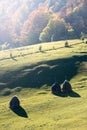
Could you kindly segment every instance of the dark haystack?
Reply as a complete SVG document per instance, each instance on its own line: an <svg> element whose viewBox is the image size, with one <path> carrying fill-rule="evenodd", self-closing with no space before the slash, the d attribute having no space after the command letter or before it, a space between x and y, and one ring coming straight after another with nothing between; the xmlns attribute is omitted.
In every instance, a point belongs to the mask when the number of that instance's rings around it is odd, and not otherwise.
<svg viewBox="0 0 87 130"><path fill-rule="evenodd" d="M16 107L19 107L20 106L20 102L17 96L13 96L13 98L11 99L9 103L9 107L12 109Z"/></svg>
<svg viewBox="0 0 87 130"><path fill-rule="evenodd" d="M57 94L61 93L61 87L60 86L57 82L53 84L51 90L52 93L57 95Z"/></svg>
<svg viewBox="0 0 87 130"><path fill-rule="evenodd" d="M72 92L72 88L71 85L68 80L65 80L62 86L62 92L68 94Z"/></svg>

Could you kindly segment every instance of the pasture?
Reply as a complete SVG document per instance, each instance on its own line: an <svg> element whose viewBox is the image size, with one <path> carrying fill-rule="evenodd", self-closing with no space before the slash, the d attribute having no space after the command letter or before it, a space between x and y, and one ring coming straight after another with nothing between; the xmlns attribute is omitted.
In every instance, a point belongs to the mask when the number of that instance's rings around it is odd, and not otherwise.
<svg viewBox="0 0 87 130"><path fill-rule="evenodd" d="M87 128L87 92L87 44L82 43L81 40L75 39L77 40L68 40L70 47L64 47L65 41L61 41L48 43L44 43L26 47L23 47L15 49L10 49L5 51L1 51L0 54L0 129L3 130L83 130L81 129L86 130ZM56 96L51 93L51 88L52 84L56 81L58 81L61 86L62 86L63 81L67 78L69 80L72 86L74 93L73 95L69 95L66 97L61 96ZM21 104L22 109L14 112L9 108L9 102L13 95L15 95L15 94L19 97Z"/></svg>

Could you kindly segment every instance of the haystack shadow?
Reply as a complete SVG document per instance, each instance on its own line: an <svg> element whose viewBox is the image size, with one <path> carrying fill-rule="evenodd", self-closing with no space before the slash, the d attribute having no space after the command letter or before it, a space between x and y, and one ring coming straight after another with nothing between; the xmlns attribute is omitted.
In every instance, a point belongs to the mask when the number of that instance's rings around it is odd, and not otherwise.
<svg viewBox="0 0 87 130"><path fill-rule="evenodd" d="M81 96L76 92L72 90L70 93L64 93L62 92L58 94L54 94L54 95L62 97L68 97L68 96L76 98L80 98Z"/></svg>
<svg viewBox="0 0 87 130"><path fill-rule="evenodd" d="M28 116L26 112L23 107L19 106L17 107L15 107L11 109L13 112L19 116L26 118L28 118Z"/></svg>
<svg viewBox="0 0 87 130"><path fill-rule="evenodd" d="M77 98L81 97L78 93L72 90L72 92L68 94L70 97L74 97Z"/></svg>

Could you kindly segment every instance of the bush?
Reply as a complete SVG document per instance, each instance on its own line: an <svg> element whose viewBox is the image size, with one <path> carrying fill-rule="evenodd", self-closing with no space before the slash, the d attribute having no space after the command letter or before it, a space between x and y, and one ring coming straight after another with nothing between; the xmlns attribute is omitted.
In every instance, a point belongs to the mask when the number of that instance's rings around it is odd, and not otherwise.
<svg viewBox="0 0 87 130"><path fill-rule="evenodd" d="M14 87L14 92L20 92L22 88L20 87L16 87L15 89Z"/></svg>
<svg viewBox="0 0 87 130"><path fill-rule="evenodd" d="M2 93L3 96L7 96L11 94L11 90L8 88L7 88L3 90Z"/></svg>
<svg viewBox="0 0 87 130"><path fill-rule="evenodd" d="M40 44L39 49L40 53L42 50L42 46Z"/></svg>
<svg viewBox="0 0 87 130"><path fill-rule="evenodd" d="M67 40L65 43L65 47L69 47L69 44Z"/></svg>
<svg viewBox="0 0 87 130"><path fill-rule="evenodd" d="M86 38L82 37L81 39L84 43L84 39Z"/></svg>
<svg viewBox="0 0 87 130"><path fill-rule="evenodd" d="M84 42L87 44L87 41Z"/></svg>

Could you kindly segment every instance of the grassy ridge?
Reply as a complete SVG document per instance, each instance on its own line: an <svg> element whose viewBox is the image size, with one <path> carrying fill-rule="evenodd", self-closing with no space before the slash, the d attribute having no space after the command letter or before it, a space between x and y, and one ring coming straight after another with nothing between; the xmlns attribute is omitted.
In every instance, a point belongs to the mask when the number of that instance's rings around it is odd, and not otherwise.
<svg viewBox="0 0 87 130"><path fill-rule="evenodd" d="M84 61L85 57L85 53L82 53L79 57L79 53L82 49L81 50L82 45L79 45L79 49L77 43L82 42L80 41L74 40L73 42L71 41L68 42L72 45L71 46L70 48L65 48L64 45L64 41L62 42L61 40L61 44L57 43L58 42L48 44L44 44L32 46L29 48L20 48L15 50L11 50L4 52L1 53L4 58L1 58L1 68L0 66L1 71L0 76L0 80L1 88L5 87L9 87L12 88L21 86L22 87L30 87L39 88L44 85L46 85L50 86L54 81L58 80L59 83L62 83L66 76L69 80L77 73L78 66L80 62ZM42 50L40 52L39 50L39 46L42 46ZM33 50L34 50L33 54L32 52L31 54L31 47L33 52ZM12 57L10 57L10 53L12 53ZM75 47L75 48L73 47L74 45ZM85 47L84 49L86 50ZM25 53L26 51L26 55ZM19 55L20 54L22 55Z"/></svg>
<svg viewBox="0 0 87 130"><path fill-rule="evenodd" d="M61 41L61 45L56 42L54 43L45 44L37 45L25 48L26 49L20 48L15 50L11 50L5 52L1 52L0 55L0 64L1 62L0 71L0 96L0 126L1 130L58 130L86 130L87 126L86 120L87 110L87 54L87 44L82 44L80 40L73 40L69 41L70 45L72 45L68 48L64 48L64 41ZM74 95L69 95L68 97L56 96L52 95L50 92L50 88L52 84L56 81L58 81L62 86L62 83L65 78L66 77L67 77L72 85L74 93ZM29 118L24 118L23 112L22 115L19 110L15 113L9 109L8 105L11 98L13 94L17 94L21 102L21 105L23 109L26 113L28 117ZM42 46L42 50L40 52L39 47ZM10 57L10 51L12 52L12 57ZM21 116L18 116L18 114L21 114ZM9 95L7 96L2 96L4 95ZM79 95L78 97L75 95Z"/></svg>

